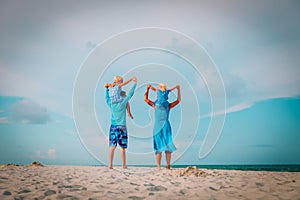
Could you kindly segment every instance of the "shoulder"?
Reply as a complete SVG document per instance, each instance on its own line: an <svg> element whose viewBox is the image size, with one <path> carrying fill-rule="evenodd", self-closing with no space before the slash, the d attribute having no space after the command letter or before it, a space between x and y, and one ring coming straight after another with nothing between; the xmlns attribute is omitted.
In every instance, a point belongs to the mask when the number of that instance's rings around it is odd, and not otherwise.
<svg viewBox="0 0 300 200"><path fill-rule="evenodd" d="M120 88L119 84L115 84L112 88L114 88L116 90Z"/></svg>

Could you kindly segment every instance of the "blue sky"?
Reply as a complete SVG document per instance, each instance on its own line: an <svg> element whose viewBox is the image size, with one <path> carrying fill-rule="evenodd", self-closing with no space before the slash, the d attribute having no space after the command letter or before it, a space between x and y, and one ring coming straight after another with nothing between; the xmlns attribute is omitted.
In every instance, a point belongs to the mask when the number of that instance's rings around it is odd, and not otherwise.
<svg viewBox="0 0 300 200"><path fill-rule="evenodd" d="M46 164L92 165L106 162L107 138L110 114L104 102L103 87L104 82L111 82L114 75L120 74L127 78L131 76L137 76L139 83L136 93L131 102L134 121L128 119L128 129L131 136L128 151L128 164L155 164L152 149L151 133L153 112L142 100L145 84L149 82L156 83L163 81L169 86L179 83L182 87L182 103L171 111L171 121L175 143L178 149L174 154L173 164L246 164L289 163L300 164L300 77L300 21L300 5L298 1L269 1L134 1L118 2L92 1L88 3L77 1L54 1L48 2L26 1L1 1L0 8L0 163L29 163L38 160ZM151 49L132 52L115 60L99 78L94 88L90 88L96 94L89 99L95 103L95 117L99 127L80 134L76 128L72 107L74 87L79 73L89 56L99 48L101 43L122 32L145 27L158 27L179 32L193 38L207 53L213 61L223 81L226 95L226 109L212 112L211 97L205 81L217 78L208 70L203 77L196 74L191 65L179 57L168 52ZM225 122L218 141L211 151L203 158L199 159L199 151L205 140L212 118L225 115ZM187 44L174 40L187 50L192 54L194 50ZM99 65L100 72L107 67ZM176 94L171 94L170 99L174 99ZM115 162L120 162L116 153ZM150 35L145 40L152 40ZM107 48L107 53L114 50ZM208 87L215 88L211 83Z"/></svg>

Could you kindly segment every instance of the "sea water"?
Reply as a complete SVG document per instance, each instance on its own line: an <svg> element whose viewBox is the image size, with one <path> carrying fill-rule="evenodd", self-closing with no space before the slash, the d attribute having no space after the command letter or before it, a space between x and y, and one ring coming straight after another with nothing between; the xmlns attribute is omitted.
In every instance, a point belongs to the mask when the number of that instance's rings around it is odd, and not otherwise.
<svg viewBox="0 0 300 200"><path fill-rule="evenodd" d="M210 169L229 170L233 170L252 171L268 171L287 172L300 172L300 165L294 164L286 164L282 165L274 164L267 164L261 165L263 164L253 165L231 165L227 164L223 165L218 164L212 165L206 165L208 164L202 165L195 165L192 164L188 165L171 165L171 168L185 168L191 166L197 166L198 169ZM132 165L130 166L137 167L157 167L154 165ZM162 165L162 169L164 166L165 165Z"/></svg>
<svg viewBox="0 0 300 200"><path fill-rule="evenodd" d="M277 165L268 164L270 165L172 165L172 168L184 168L190 166L196 166L200 169L216 169L227 170L231 170L256 171L277 171L284 172L282 171L291 172L300 172L300 165L281 165L275 164Z"/></svg>

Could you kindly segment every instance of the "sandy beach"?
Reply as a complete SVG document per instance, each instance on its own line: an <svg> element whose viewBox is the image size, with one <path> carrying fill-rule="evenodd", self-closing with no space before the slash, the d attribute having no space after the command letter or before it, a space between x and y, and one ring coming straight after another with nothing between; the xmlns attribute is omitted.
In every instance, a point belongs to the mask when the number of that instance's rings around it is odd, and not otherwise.
<svg viewBox="0 0 300 200"><path fill-rule="evenodd" d="M0 199L109 199L131 199L135 200L142 199L300 199L300 172L277 172L257 171L215 170L199 169L196 167L190 167L182 169L173 169L169 170L163 169L158 172L155 168L131 167L124 169L117 167L111 170L106 167L98 166L42 166L38 164L31 165L4 165L0 166Z"/></svg>

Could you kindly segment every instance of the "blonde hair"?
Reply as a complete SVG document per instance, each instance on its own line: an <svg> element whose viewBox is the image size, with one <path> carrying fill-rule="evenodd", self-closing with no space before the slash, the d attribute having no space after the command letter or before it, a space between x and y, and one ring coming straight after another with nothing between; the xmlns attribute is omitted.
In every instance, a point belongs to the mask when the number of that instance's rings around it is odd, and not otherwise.
<svg viewBox="0 0 300 200"><path fill-rule="evenodd" d="M123 81L123 78L120 76L115 76L114 79L114 83L118 83L119 81Z"/></svg>
<svg viewBox="0 0 300 200"><path fill-rule="evenodd" d="M165 91L167 88L166 84L162 83L159 84L159 85L162 89L162 91Z"/></svg>

